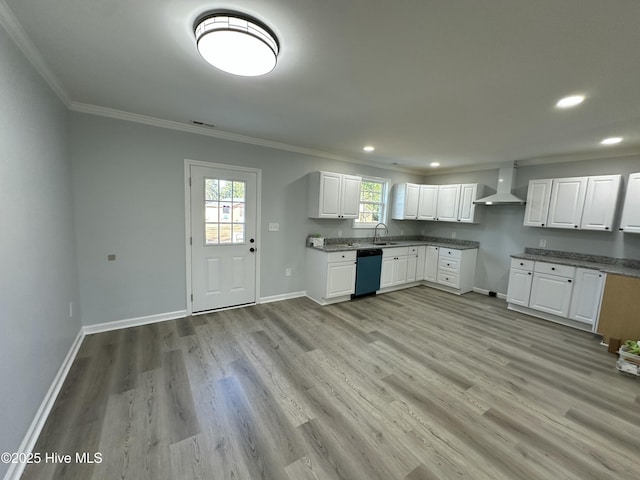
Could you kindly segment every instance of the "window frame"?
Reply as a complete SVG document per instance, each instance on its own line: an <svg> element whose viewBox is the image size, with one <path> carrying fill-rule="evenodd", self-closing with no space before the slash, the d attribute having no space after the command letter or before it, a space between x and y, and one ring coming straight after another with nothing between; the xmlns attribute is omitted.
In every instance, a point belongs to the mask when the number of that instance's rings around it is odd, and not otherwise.
<svg viewBox="0 0 640 480"><path fill-rule="evenodd" d="M381 219L377 222L358 222L359 217L354 219L352 223L352 228L357 229L365 229L363 228L371 229L375 228L378 223L386 223L388 214L388 210L389 194L391 182L389 179L385 178L361 175L361 187L360 196L358 204L358 213L362 204L362 203L371 204L374 202L362 202L361 198L362 184L367 182L374 183L379 183L383 185L382 194L382 202L378 203L382 205L381 214Z"/></svg>

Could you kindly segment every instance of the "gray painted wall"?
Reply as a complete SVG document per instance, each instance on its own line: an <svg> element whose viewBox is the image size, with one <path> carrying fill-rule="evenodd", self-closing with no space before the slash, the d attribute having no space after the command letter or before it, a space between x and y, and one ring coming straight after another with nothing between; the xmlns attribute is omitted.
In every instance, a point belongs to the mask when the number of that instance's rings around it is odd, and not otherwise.
<svg viewBox="0 0 640 480"><path fill-rule="evenodd" d="M74 226L72 208L70 163L67 146L67 110L49 89L12 41L4 29L0 27L0 143L2 150L0 164L0 220L2 227L0 238L0 387L0 452L16 451L24 436L81 326L78 305ZM69 317L69 301L74 301L76 308L73 319ZM8 471L8 465L0 463L0 478Z"/></svg>
<svg viewBox="0 0 640 480"><path fill-rule="evenodd" d="M304 291L305 239L310 232L336 237L340 229L344 237L372 235L372 230L353 230L351 220L316 220L307 218L307 173L318 170L386 177L394 183L420 180L419 176L400 173L186 133L72 112L70 123L80 288L84 325L93 324L185 309L185 266L184 159L251 167L263 169L262 222L258 246L261 250L261 297ZM418 233L422 225L389 221L390 234ZM280 232L267 232L269 222L280 223ZM116 262L107 262L107 255L112 253L117 255ZM285 266L292 269L292 277L284 277Z"/></svg>
<svg viewBox="0 0 640 480"><path fill-rule="evenodd" d="M422 233L450 238L453 232L461 239L475 240L480 242L475 286L484 289L506 294L511 254L522 252L525 247L539 248L539 240L546 239L546 249L636 259L640 259L640 235L615 232L595 232L529 227L522 226L525 206L502 205L498 206L478 206L477 210L482 210L484 217L480 224L462 225L450 223L424 222L421 228ZM623 191L629 173L640 172L640 156L615 159L580 161L518 168L515 189L516 195L526 199L529 180L533 179L614 174L623 174ZM428 184L469 183L479 183L489 186L488 193L493 193L497 187L498 169L485 171L441 175L432 175L424 178L423 182ZM619 217L615 224L617 230Z"/></svg>

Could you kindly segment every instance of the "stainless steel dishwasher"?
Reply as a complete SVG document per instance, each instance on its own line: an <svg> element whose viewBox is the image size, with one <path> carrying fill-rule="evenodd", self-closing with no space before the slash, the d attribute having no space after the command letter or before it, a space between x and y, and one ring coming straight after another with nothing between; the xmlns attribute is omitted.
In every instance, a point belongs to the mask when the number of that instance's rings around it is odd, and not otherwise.
<svg viewBox="0 0 640 480"><path fill-rule="evenodd" d="M380 278L382 262L382 249L357 249L356 272L356 276L355 293L350 297L353 298L374 294L380 287Z"/></svg>

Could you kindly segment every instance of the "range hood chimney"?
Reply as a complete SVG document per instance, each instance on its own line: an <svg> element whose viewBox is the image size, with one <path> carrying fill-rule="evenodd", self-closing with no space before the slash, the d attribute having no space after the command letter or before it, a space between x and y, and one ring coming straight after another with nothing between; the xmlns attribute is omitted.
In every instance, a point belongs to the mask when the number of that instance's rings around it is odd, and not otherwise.
<svg viewBox="0 0 640 480"><path fill-rule="evenodd" d="M491 195L474 201L474 204L488 205L525 204L525 200L521 199L513 194L512 191L516 176L516 167L514 163L503 166L499 168L499 176L496 194Z"/></svg>

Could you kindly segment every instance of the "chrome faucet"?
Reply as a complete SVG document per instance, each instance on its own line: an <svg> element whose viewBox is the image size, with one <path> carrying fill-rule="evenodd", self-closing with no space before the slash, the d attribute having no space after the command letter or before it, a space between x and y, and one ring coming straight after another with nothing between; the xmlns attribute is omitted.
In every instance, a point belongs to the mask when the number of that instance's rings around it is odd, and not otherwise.
<svg viewBox="0 0 640 480"><path fill-rule="evenodd" d="M378 227L382 225L385 229L385 232L388 236L388 229L387 225L381 222L377 224L374 230L373 244L378 242L380 238L378 235Z"/></svg>

